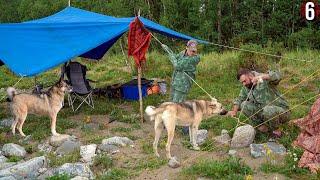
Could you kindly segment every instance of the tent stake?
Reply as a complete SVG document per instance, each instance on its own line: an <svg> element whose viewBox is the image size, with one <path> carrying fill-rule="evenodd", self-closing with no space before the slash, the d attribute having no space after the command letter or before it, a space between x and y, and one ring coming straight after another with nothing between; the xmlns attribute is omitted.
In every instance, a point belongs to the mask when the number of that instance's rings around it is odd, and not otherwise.
<svg viewBox="0 0 320 180"><path fill-rule="evenodd" d="M138 66L138 89L139 95L140 111L140 120L142 124L144 122L143 117L143 104L142 97L141 82L141 75L142 73L141 66L142 65Z"/></svg>

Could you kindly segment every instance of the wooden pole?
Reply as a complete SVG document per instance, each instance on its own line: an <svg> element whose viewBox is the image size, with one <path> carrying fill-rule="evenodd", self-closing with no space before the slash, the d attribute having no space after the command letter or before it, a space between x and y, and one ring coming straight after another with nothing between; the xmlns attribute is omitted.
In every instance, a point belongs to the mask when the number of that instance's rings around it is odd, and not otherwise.
<svg viewBox="0 0 320 180"><path fill-rule="evenodd" d="M140 65L138 67L138 89L139 95L140 111L140 122L142 123L144 122L143 113L144 115L143 111L143 107L142 94L141 83L142 67L141 69L142 63L140 63ZM140 17L140 8L138 12L138 17Z"/></svg>
<svg viewBox="0 0 320 180"><path fill-rule="evenodd" d="M142 96L141 81L142 70L141 66L142 65L138 66L138 89L139 95L140 111L140 122L142 123L144 122L143 113L143 105Z"/></svg>

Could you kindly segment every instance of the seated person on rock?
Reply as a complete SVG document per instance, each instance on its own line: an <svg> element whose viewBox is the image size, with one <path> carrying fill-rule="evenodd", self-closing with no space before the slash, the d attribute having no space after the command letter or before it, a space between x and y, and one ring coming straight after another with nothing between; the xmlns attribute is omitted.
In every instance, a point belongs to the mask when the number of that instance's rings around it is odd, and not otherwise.
<svg viewBox="0 0 320 180"><path fill-rule="evenodd" d="M282 96L276 88L281 80L280 73L275 71L268 71L268 73L260 73L246 69L240 69L237 75L237 79L241 82L243 86L240 92L239 96L234 102L232 110L227 113L234 118L239 110L240 111L251 120L253 126L258 126L258 130L262 132L269 132L273 131L273 135L281 136L281 131L275 129L281 124L284 123L289 119L290 112L288 111L289 107L287 102Z"/></svg>

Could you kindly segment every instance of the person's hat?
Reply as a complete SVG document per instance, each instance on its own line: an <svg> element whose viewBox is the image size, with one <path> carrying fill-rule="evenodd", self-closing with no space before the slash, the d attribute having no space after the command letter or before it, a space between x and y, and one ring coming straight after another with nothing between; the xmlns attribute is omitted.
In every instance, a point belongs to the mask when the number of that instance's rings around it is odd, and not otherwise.
<svg viewBox="0 0 320 180"><path fill-rule="evenodd" d="M197 43L198 45L197 41L193 40L189 40L187 43L186 47L187 45L187 49L188 48L191 50L197 50Z"/></svg>

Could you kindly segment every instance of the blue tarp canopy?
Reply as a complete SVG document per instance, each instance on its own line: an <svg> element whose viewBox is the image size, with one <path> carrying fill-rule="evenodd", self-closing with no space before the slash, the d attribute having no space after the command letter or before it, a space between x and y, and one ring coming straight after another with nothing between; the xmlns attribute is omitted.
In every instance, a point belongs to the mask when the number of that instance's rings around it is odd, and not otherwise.
<svg viewBox="0 0 320 180"><path fill-rule="evenodd" d="M135 17L125 18L118 18L104 15L72 7L68 7L63 10L53 15L41 19L19 23L0 24L0 60L12 71L16 74L22 76L33 76L48 70L73 58L79 56L94 59L100 59L108 50L125 32L129 30L129 24ZM191 37L177 32L142 17L139 17L147 29L173 38L177 38L185 40L195 39Z"/></svg>

